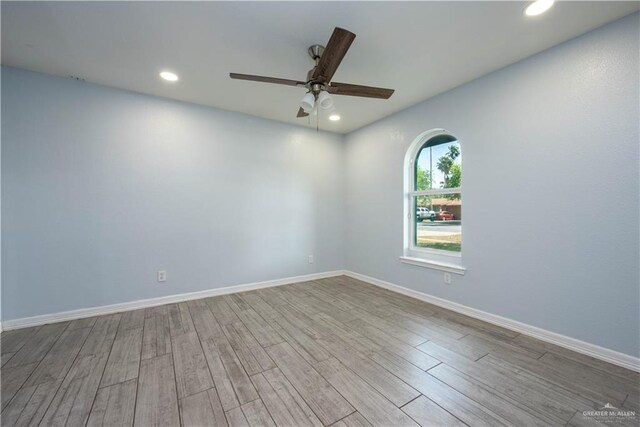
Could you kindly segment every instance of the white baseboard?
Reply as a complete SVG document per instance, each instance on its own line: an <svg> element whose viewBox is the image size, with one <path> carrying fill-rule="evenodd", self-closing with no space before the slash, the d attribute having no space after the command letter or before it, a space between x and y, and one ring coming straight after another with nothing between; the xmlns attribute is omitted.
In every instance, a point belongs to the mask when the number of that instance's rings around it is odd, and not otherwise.
<svg viewBox="0 0 640 427"><path fill-rule="evenodd" d="M272 280L212 289L201 291L179 294L121 303L41 315L31 317L1 321L2 330L10 330L84 318L168 304L209 297L289 284L343 275L343 270L334 271L304 275Z"/></svg>
<svg viewBox="0 0 640 427"><path fill-rule="evenodd" d="M404 295L424 301L443 308L447 309L499 326L515 331L534 338L560 346L628 369L640 372L640 358L609 349L527 324L507 318L489 313L457 303L410 289L388 282L350 271L344 271L345 275Z"/></svg>
<svg viewBox="0 0 640 427"><path fill-rule="evenodd" d="M639 358L533 326L520 322L407 288L388 282L347 270L333 271L238 285L195 292L185 293L135 301L48 314L18 319L0 321L0 331L4 331L84 318L197 299L289 284L337 276L344 275L423 301L539 339L625 368L640 372L640 362Z"/></svg>

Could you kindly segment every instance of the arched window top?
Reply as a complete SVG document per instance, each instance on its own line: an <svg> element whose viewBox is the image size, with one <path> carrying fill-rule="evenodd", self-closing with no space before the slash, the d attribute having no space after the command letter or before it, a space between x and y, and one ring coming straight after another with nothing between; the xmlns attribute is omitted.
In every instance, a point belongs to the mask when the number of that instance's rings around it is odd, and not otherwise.
<svg viewBox="0 0 640 427"><path fill-rule="evenodd" d="M439 145L457 141L456 137L444 132L430 137L425 140L420 149L426 148L427 147L431 147Z"/></svg>
<svg viewBox="0 0 640 427"><path fill-rule="evenodd" d="M417 140L409 150L410 158L410 163L409 167L413 169L412 191L437 190L456 188L461 186L462 159L460 143L456 137L446 131L438 129L428 132L426 136Z"/></svg>
<svg viewBox="0 0 640 427"><path fill-rule="evenodd" d="M412 256L430 254L460 256L462 245L462 199L461 195L462 169L462 152L458 138L453 134L442 129L433 129L418 136L407 152L406 173L406 210L408 214L406 249Z"/></svg>
<svg viewBox="0 0 640 427"><path fill-rule="evenodd" d="M448 187L454 186L459 188L459 183L448 183L449 179L444 179L450 175L451 168L453 168L455 173L461 172L460 165L460 149L458 139L452 135L445 133L441 133L426 139L419 147L413 161L414 173L414 190L424 190L436 188L439 186ZM434 166L434 158L437 163ZM453 166L457 163L458 166Z"/></svg>

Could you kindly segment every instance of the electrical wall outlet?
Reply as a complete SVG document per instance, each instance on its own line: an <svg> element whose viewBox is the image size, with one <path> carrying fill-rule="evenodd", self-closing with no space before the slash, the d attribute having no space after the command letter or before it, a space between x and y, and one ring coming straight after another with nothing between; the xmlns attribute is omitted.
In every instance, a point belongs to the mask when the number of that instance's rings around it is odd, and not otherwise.
<svg viewBox="0 0 640 427"><path fill-rule="evenodd" d="M445 272L444 275L444 283L449 285L453 282L452 281L451 273L447 272Z"/></svg>
<svg viewBox="0 0 640 427"><path fill-rule="evenodd" d="M157 281L160 282L165 282L167 279L167 273L165 270L161 270L157 272Z"/></svg>
<svg viewBox="0 0 640 427"><path fill-rule="evenodd" d="M308 258L308 262L309 264L313 264L314 262L314 257L313 255L309 255Z"/></svg>

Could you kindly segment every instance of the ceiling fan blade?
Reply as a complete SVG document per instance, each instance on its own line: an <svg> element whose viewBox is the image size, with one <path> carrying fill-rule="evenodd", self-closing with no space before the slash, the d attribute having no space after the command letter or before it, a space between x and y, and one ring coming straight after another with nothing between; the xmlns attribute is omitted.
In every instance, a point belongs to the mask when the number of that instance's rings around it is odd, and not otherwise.
<svg viewBox="0 0 640 427"><path fill-rule="evenodd" d="M300 107L297 113L297 116L295 116L299 118L302 117L306 117L310 115L307 113Z"/></svg>
<svg viewBox="0 0 640 427"><path fill-rule="evenodd" d="M286 79L277 78L261 76L235 73L230 73L230 78L244 80L262 82L293 86L305 86L305 82L298 81Z"/></svg>
<svg viewBox="0 0 640 427"><path fill-rule="evenodd" d="M390 98L394 91L393 89L389 89L383 88L366 86L333 82L328 87L329 93L336 95L342 95L386 99Z"/></svg>
<svg viewBox="0 0 640 427"><path fill-rule="evenodd" d="M336 27L333 32L315 69L312 78L315 80L321 80L325 82L329 82L333 76L355 38L355 34L341 28Z"/></svg>

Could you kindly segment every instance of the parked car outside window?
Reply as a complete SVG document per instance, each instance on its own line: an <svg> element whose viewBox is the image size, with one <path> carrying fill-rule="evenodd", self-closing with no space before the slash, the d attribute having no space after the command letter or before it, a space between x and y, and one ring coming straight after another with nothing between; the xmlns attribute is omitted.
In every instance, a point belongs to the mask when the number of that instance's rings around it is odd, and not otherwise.
<svg viewBox="0 0 640 427"><path fill-rule="evenodd" d="M450 212L446 211L440 211L435 214L437 220L453 220L454 218L454 214Z"/></svg>
<svg viewBox="0 0 640 427"><path fill-rule="evenodd" d="M416 217L420 220L428 219L433 220L436 218L436 213L428 208L424 207L417 207L416 210Z"/></svg>

